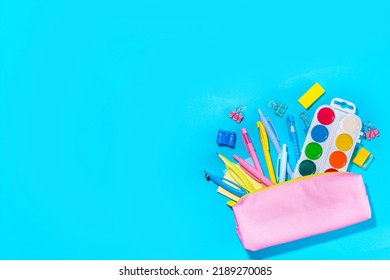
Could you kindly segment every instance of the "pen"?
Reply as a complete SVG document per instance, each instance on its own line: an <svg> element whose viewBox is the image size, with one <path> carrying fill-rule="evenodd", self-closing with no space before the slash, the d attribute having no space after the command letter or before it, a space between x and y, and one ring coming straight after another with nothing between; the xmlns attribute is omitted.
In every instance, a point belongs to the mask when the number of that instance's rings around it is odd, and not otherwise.
<svg viewBox="0 0 390 280"><path fill-rule="evenodd" d="M258 109L258 111L260 118L269 137L277 153L280 154L282 150L280 145L278 136L277 135L276 131L271 122L270 119L265 117L262 113L260 109ZM292 178L293 176L293 172L289 163L287 161L287 171L290 177Z"/></svg>
<svg viewBox="0 0 390 280"><path fill-rule="evenodd" d="M254 179L259 182L265 185L265 186L269 186L273 185L273 183L261 173L247 162L243 159L237 156L238 155L233 155L233 156L237 161L240 165L241 168L249 175Z"/></svg>
<svg viewBox="0 0 390 280"><path fill-rule="evenodd" d="M269 175L271 181L275 184L277 183L275 174L271 158L269 150L269 146L267 134L265 129L264 126L261 121L258 121L257 124L257 128L258 126L260 140L262 147L266 163Z"/></svg>
<svg viewBox="0 0 390 280"><path fill-rule="evenodd" d="M256 190L255 189L252 184L241 169L232 162L227 159L227 158L220 154L217 154L219 158L223 161L228 171L235 181L248 192L253 192Z"/></svg>
<svg viewBox="0 0 390 280"><path fill-rule="evenodd" d="M263 173L263 172L257 157L256 152L253 145L251 140L246 129L245 128L241 128L241 133L244 145L252 160L256 169L261 173Z"/></svg>
<svg viewBox="0 0 390 280"><path fill-rule="evenodd" d="M278 176L278 183L281 183L286 181L286 177L287 159L287 148L286 144L283 144L282 147L282 151L278 156L277 170Z"/></svg>
<svg viewBox="0 0 390 280"><path fill-rule="evenodd" d="M288 115L290 116L287 116L287 125L290 141L292 142L295 156L296 162L299 160L300 156L299 146L297 132L295 126L295 121L293 116L292 115Z"/></svg>
<svg viewBox="0 0 390 280"><path fill-rule="evenodd" d="M215 175L213 175L205 171L204 170L206 180L214 182L216 185L221 187L228 191L234 195L240 197L246 194L248 193L239 186L239 185L232 181L225 178L220 177Z"/></svg>

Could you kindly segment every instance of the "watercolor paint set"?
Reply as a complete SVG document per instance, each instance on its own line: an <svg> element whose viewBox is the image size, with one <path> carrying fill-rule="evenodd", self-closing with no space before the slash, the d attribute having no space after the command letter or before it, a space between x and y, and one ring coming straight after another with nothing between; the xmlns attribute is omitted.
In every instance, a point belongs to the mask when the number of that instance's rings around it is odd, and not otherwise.
<svg viewBox="0 0 390 280"><path fill-rule="evenodd" d="M338 98L334 98L329 105L320 106L315 112L301 152L301 156L296 165L293 178L320 173L346 171L354 151L356 143L360 142L362 123L360 119L356 114L356 106L351 102Z"/></svg>

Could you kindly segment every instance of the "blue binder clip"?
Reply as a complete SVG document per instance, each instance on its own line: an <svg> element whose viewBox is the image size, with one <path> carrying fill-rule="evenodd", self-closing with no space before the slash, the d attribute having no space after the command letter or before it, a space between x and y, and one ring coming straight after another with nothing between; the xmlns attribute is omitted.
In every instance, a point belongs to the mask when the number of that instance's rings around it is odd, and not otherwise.
<svg viewBox="0 0 390 280"><path fill-rule="evenodd" d="M304 130L305 134L307 134L310 126L310 122L307 120L306 113L302 112L299 116L299 117L303 122L305 127Z"/></svg>

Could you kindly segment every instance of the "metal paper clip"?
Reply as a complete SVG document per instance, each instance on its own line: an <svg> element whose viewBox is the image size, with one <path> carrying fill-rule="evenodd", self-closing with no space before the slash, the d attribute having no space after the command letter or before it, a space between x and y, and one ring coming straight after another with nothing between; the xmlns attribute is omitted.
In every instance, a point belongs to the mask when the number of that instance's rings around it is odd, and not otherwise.
<svg viewBox="0 0 390 280"><path fill-rule="evenodd" d="M310 126L310 122L307 119L306 114L307 113L303 112L299 115L299 117L303 122L305 127L304 130L305 134L307 134Z"/></svg>
<svg viewBox="0 0 390 280"><path fill-rule="evenodd" d="M271 108L274 109L275 114L279 116L280 117L282 117L285 112L286 111L288 107L287 105L283 103L279 103L275 101L270 101L268 105L270 109Z"/></svg>
<svg viewBox="0 0 390 280"><path fill-rule="evenodd" d="M367 121L363 123L364 129L364 133L365 139L370 140L379 136L379 132L377 128L374 127L370 121Z"/></svg>
<svg viewBox="0 0 390 280"><path fill-rule="evenodd" d="M239 105L234 111L234 109L230 112L229 117L236 121L237 123L241 123L244 117L244 113L243 112L246 108L247 107L243 105Z"/></svg>

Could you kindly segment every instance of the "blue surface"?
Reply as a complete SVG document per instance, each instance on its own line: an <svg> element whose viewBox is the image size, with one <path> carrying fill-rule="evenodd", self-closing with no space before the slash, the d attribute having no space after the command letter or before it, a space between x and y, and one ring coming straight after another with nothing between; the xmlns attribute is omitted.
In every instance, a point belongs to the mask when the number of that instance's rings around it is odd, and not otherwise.
<svg viewBox="0 0 390 280"><path fill-rule="evenodd" d="M390 259L390 188L388 183L389 129L390 1L359 1L348 4L338 1L269 1L265 4L254 1L192 1L97 1L38 1L4 0L0 4L0 259L240 259L257 258L280 259ZM215 139L218 129L237 131L246 126L258 150L256 108L262 108L273 120L283 142L289 143L285 120L275 116L266 104L273 99L290 105L286 113L296 115L303 111L296 100L317 80L328 92L307 112L311 117L316 107L338 97L353 101L357 106L362 120L371 120L379 129L381 136L363 144L376 157L367 172L353 166L351 171L363 174L373 211L372 220L345 229L253 253L245 252L237 238L232 213L225 205L226 199L215 192L215 186L203 178L203 169L220 175L223 167L216 154L248 156L239 138L235 150L216 146ZM239 104L247 105L246 116L240 125L228 118L229 112ZM304 139L302 122L296 117L301 147Z"/></svg>

